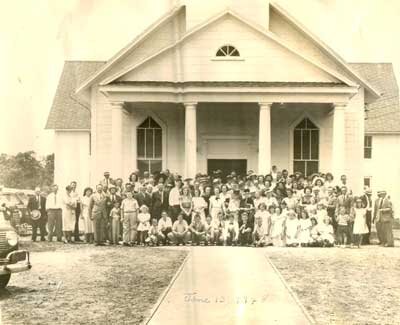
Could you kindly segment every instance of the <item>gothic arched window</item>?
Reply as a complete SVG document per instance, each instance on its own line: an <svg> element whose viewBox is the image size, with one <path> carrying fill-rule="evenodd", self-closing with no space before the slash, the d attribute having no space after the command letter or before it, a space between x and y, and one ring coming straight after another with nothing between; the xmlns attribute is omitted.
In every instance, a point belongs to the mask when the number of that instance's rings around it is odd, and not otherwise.
<svg viewBox="0 0 400 325"><path fill-rule="evenodd" d="M137 166L140 172L149 171L147 172L153 173L157 171L161 171L162 167L162 128L152 117L148 117L144 122L137 127Z"/></svg>
<svg viewBox="0 0 400 325"><path fill-rule="evenodd" d="M293 137L293 155L294 159L293 164L293 172L300 172L307 176L318 172L319 168L319 129L309 118L305 118L294 128Z"/></svg>

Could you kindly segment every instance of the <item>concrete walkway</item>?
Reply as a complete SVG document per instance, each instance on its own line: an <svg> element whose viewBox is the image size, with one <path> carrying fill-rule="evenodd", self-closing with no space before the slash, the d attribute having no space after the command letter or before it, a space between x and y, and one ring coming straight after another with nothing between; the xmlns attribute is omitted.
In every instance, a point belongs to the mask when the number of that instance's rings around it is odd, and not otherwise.
<svg viewBox="0 0 400 325"><path fill-rule="evenodd" d="M205 324L280 324L311 324L301 308L267 259L263 249L232 247L194 247L182 268L167 293L161 300L148 324L200 325Z"/></svg>

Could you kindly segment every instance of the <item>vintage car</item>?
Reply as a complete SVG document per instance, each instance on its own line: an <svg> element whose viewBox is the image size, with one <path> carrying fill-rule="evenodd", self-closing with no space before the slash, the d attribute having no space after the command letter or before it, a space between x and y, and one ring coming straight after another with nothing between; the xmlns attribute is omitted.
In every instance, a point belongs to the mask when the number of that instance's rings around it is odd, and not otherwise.
<svg viewBox="0 0 400 325"><path fill-rule="evenodd" d="M31 266L29 252L25 250L19 250L19 238L14 228L10 225L9 221L5 220L4 215L4 207L2 210L0 207L0 289L5 288L10 280L11 274L30 270Z"/></svg>
<svg viewBox="0 0 400 325"><path fill-rule="evenodd" d="M17 232L20 236L28 235L31 229L30 224L31 221L26 207L29 196L21 191L19 192L8 189L0 189L0 209L5 209L4 214L5 219L9 221L11 225Z"/></svg>

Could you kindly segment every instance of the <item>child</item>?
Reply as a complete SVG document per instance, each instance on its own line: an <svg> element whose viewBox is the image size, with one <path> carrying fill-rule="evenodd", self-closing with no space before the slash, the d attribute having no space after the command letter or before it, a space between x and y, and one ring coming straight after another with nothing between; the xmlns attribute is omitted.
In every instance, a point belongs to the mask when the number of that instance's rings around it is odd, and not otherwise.
<svg viewBox="0 0 400 325"><path fill-rule="evenodd" d="M341 244L341 247L345 247L345 243L350 244L350 240L349 227L350 216L346 213L346 209L344 206L340 206L342 207L339 207L339 211L336 217L337 225L337 241L340 246Z"/></svg>
<svg viewBox="0 0 400 325"><path fill-rule="evenodd" d="M301 217L299 221L300 225L299 240L300 246L304 247L308 246L312 241L311 236L312 223L305 210L303 208L300 213L300 217Z"/></svg>
<svg viewBox="0 0 400 325"><path fill-rule="evenodd" d="M242 219L241 226L240 224L239 231L238 240L240 245L243 246L249 245L251 244L252 234L253 229L251 222L249 221L248 214L247 212L243 212L241 217Z"/></svg>
<svg viewBox="0 0 400 325"><path fill-rule="evenodd" d="M254 230L252 234L254 247L263 247L268 242L267 239L268 234L263 224L263 220L261 217L257 217L255 223Z"/></svg>
<svg viewBox="0 0 400 325"><path fill-rule="evenodd" d="M334 233L332 225L330 223L330 219L327 215L324 220L322 225L318 225L318 229L320 234L320 238L322 242L323 247L332 247L334 244Z"/></svg>
<svg viewBox="0 0 400 325"><path fill-rule="evenodd" d="M205 238L205 227L201 220L200 214L196 213L194 216L194 219L190 225L189 229L191 233L192 239L192 244L198 245L203 244L204 244Z"/></svg>
<svg viewBox="0 0 400 325"><path fill-rule="evenodd" d="M271 217L271 224L272 222L271 229L271 237L273 245L274 246L284 246L284 240L283 242L284 234L284 228L285 216L281 213L281 209L278 207L276 207L274 213Z"/></svg>
<svg viewBox="0 0 400 325"><path fill-rule="evenodd" d="M316 216L318 225L319 224L323 224L326 217L328 217L327 211L324 204L321 202L320 201L317 205Z"/></svg>
<svg viewBox="0 0 400 325"><path fill-rule="evenodd" d="M271 225L271 213L266 209L267 207L265 203L260 203L259 208L259 209L255 214L255 219L260 218L262 219L262 222L263 226L267 232L268 233L269 233ZM273 208L270 210L274 209L272 205L271 207Z"/></svg>
<svg viewBox="0 0 400 325"><path fill-rule="evenodd" d="M366 222L366 210L363 206L363 204L361 198L357 198L356 201L355 206L352 212L354 221L353 227L354 241L356 245L357 243L358 248L360 248L363 237L363 235L368 233L368 228Z"/></svg>
<svg viewBox="0 0 400 325"><path fill-rule="evenodd" d="M118 245L119 241L120 228L121 214L120 204L118 200L114 202L114 207L112 208L110 212L111 222L111 243L115 245Z"/></svg>
<svg viewBox="0 0 400 325"><path fill-rule="evenodd" d="M287 217L285 223L286 246L291 247L297 247L298 245L298 236L300 228L300 224L298 219L294 210L290 209L287 213Z"/></svg>
<svg viewBox="0 0 400 325"><path fill-rule="evenodd" d="M148 208L145 204L140 207L140 212L138 215L138 222L139 220L138 231L140 244L143 246L145 245L145 241L147 237L150 226L150 215L148 212Z"/></svg>
<svg viewBox="0 0 400 325"><path fill-rule="evenodd" d="M238 238L239 232L239 228L238 223L239 222L235 221L235 216L231 213L228 220L224 222L223 235L224 246L225 245L232 245L232 246L236 245Z"/></svg>
<svg viewBox="0 0 400 325"><path fill-rule="evenodd" d="M209 215L206 219L210 218L212 221L210 222L212 223L211 242L215 245L221 245L223 242L223 230L225 227L225 222L223 219L223 214L221 211L217 216L217 220L212 220L211 215L210 217Z"/></svg>
<svg viewBox="0 0 400 325"><path fill-rule="evenodd" d="M214 243L213 228L213 224L212 219L210 215L208 215L205 219L205 224L204 222L205 230L205 245L213 244Z"/></svg>
<svg viewBox="0 0 400 325"><path fill-rule="evenodd" d="M315 247L322 246L322 241L320 237L319 227L315 218L310 218L311 223L312 225L310 233L311 241L310 246Z"/></svg>
<svg viewBox="0 0 400 325"><path fill-rule="evenodd" d="M153 218L148 232L148 236L146 239L146 243L147 243L151 246L155 245L156 247L160 241L158 240L162 238L160 235L160 231L159 231L157 219Z"/></svg>

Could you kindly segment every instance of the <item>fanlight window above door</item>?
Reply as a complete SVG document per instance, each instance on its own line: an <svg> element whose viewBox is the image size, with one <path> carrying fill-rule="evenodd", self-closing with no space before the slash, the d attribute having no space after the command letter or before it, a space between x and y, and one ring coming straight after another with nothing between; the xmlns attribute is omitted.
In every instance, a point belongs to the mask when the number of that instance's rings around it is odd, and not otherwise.
<svg viewBox="0 0 400 325"><path fill-rule="evenodd" d="M220 47L217 52L216 55L218 57L239 57L240 55L239 51L233 46L231 45L225 45L221 47Z"/></svg>

